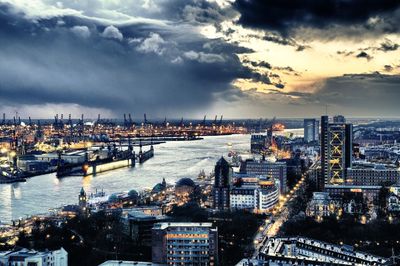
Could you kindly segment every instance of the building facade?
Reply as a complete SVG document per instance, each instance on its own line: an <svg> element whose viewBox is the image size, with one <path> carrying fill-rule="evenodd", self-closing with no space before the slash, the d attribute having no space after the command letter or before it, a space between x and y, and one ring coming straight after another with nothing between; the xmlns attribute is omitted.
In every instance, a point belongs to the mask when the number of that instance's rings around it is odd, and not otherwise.
<svg viewBox="0 0 400 266"><path fill-rule="evenodd" d="M121 221L123 226L123 233L129 236L137 246L151 246L152 242L152 229L155 223L163 222L167 220L167 217L162 215L156 215L146 214L140 211L132 211L121 217Z"/></svg>
<svg viewBox="0 0 400 266"><path fill-rule="evenodd" d="M264 134L252 134L251 137L250 147L251 153L259 154L266 148L268 139L268 136Z"/></svg>
<svg viewBox="0 0 400 266"><path fill-rule="evenodd" d="M380 186L371 186L339 185L326 185L325 187L325 191L328 192L331 197L336 198L343 198L348 196L349 198L355 197L359 198L362 197L366 202L370 202L377 203L379 197L379 193L382 187Z"/></svg>
<svg viewBox="0 0 400 266"><path fill-rule="evenodd" d="M347 173L346 184L353 185L368 186L372 186L393 185L400 184L400 172L397 168L393 167L389 168L383 165L374 165L371 167L359 166L347 169Z"/></svg>
<svg viewBox="0 0 400 266"><path fill-rule="evenodd" d="M213 266L218 264L218 231L216 227L213 227L212 223L156 223L152 230L152 262L169 265L209 265Z"/></svg>
<svg viewBox="0 0 400 266"><path fill-rule="evenodd" d="M230 206L230 192L231 180L233 171L228 162L222 157L217 163L215 167L215 179L213 189L213 209L224 211L225 210L229 210Z"/></svg>
<svg viewBox="0 0 400 266"><path fill-rule="evenodd" d="M295 237L293 238L269 238L264 248L260 253L259 258L262 262L262 265L278 265L282 266L291 265L386 265L389 259L362 252L355 251L352 246L344 245L336 245L312 239L300 237Z"/></svg>
<svg viewBox="0 0 400 266"><path fill-rule="evenodd" d="M241 172L249 175L262 176L266 177L268 179L275 179L279 184L280 195L281 194L283 195L287 193L287 166L286 162L272 162L264 160L247 160L241 164L243 164L240 170Z"/></svg>
<svg viewBox="0 0 400 266"><path fill-rule="evenodd" d="M314 142L319 140L319 121L315 119L304 119L304 141L308 143L310 142Z"/></svg>
<svg viewBox="0 0 400 266"><path fill-rule="evenodd" d="M307 204L306 215L312 217L316 218L318 220L321 218L330 216L336 213L337 207L329 195L329 193L323 192L313 192L313 197L309 203Z"/></svg>
<svg viewBox="0 0 400 266"><path fill-rule="evenodd" d="M230 194L230 201L232 210L248 210L257 213L265 213L271 210L278 203L279 199L279 187L276 183L274 179L268 179L264 177L256 178L258 177L242 177L241 180L241 185L232 188Z"/></svg>
<svg viewBox="0 0 400 266"><path fill-rule="evenodd" d="M321 116L321 166L322 176L324 180L324 185L338 184L342 184L345 182L346 174L346 169L352 167L353 131L352 124L346 124L345 119L341 116L336 116L333 123L329 123L329 116Z"/></svg>
<svg viewBox="0 0 400 266"><path fill-rule="evenodd" d="M33 250L25 249L11 251L6 251L0 252L0 266L22 266L29 265L35 266L33 265L44 266L68 266L68 254L62 247L58 250L41 252Z"/></svg>

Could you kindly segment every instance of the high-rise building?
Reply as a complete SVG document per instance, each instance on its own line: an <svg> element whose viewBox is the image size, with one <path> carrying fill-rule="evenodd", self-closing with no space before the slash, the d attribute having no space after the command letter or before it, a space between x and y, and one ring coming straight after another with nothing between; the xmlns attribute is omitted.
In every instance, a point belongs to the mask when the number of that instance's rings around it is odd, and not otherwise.
<svg viewBox="0 0 400 266"><path fill-rule="evenodd" d="M329 157L328 158L329 153L328 138L329 118L328 116L321 116L321 135L320 139L321 139L320 147L321 173L320 177L322 180L318 182L316 182L320 184L319 188L322 190L324 189L324 185L328 175L328 171L329 167L328 165Z"/></svg>
<svg viewBox="0 0 400 266"><path fill-rule="evenodd" d="M230 192L231 181L232 173L232 169L227 161L222 157L217 163L215 167L215 181L213 189L213 208L219 210L229 210L230 206L230 200L229 202Z"/></svg>
<svg viewBox="0 0 400 266"><path fill-rule="evenodd" d="M324 180L324 185L339 184L343 184L345 181L347 168L351 167L352 163L352 153L353 137L352 130L353 132L352 124L346 124L343 116L336 116L333 123L329 123L329 119L328 116L321 116L321 165L322 177Z"/></svg>
<svg viewBox="0 0 400 266"><path fill-rule="evenodd" d="M309 142L318 141L319 139L319 121L315 119L304 119L304 140L305 142Z"/></svg>
<svg viewBox="0 0 400 266"><path fill-rule="evenodd" d="M156 223L152 230L152 262L168 265L217 265L218 257L218 232L217 228L212 226L212 223Z"/></svg>

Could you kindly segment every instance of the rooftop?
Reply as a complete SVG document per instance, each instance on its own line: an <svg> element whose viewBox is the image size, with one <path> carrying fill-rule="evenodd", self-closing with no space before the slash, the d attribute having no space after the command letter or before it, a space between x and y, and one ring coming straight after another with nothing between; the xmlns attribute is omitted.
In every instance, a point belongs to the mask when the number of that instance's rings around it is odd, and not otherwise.
<svg viewBox="0 0 400 266"><path fill-rule="evenodd" d="M207 227L211 228L212 227L212 223L202 223L184 222L183 222L165 223L167 222L163 223L158 223L154 225L154 228L164 229L172 227Z"/></svg>
<svg viewBox="0 0 400 266"><path fill-rule="evenodd" d="M106 261L99 265L100 266L130 266L134 265L143 266L160 266L163 264L157 264L150 262L131 261L124 261L112 260L108 260L110 261Z"/></svg>
<svg viewBox="0 0 400 266"><path fill-rule="evenodd" d="M264 248L263 252L268 255L275 256L280 256L298 258L303 258L303 255L293 254L289 256L284 253L284 245L295 244L296 246L299 244L305 244L309 246L311 250L315 253L325 254L327 261L335 263L349 262L349 266L353 264L344 258L343 255L369 262L376 262L383 263L388 260L385 258L362 252L354 251L352 246L344 245L338 245L332 244L325 242L307 238L299 237L295 237L293 238L270 238ZM314 248L318 248L339 254L334 257L332 256L326 255L324 251L319 252ZM316 259L311 257L307 257L307 259ZM319 259L323 259L320 256Z"/></svg>

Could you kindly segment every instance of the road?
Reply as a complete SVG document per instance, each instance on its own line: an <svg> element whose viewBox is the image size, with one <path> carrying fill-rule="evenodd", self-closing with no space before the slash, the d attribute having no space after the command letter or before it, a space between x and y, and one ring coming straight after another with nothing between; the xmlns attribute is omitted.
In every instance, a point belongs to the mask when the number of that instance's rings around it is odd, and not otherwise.
<svg viewBox="0 0 400 266"><path fill-rule="evenodd" d="M280 199L278 203L272 211L270 217L265 220L263 225L259 229L259 230L254 238L254 244L255 250L252 257L253 259L257 258L259 253L263 248L268 238L273 237L278 233L282 225L288 218L289 211L288 207L288 203L292 201L296 197L298 191L304 183L305 177L305 173L291 191L284 196L280 196Z"/></svg>

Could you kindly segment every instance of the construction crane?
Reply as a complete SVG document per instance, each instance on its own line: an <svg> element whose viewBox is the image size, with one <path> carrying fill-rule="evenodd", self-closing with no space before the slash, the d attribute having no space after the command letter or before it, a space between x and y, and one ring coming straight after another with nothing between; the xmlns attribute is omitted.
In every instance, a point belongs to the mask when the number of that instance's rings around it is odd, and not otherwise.
<svg viewBox="0 0 400 266"><path fill-rule="evenodd" d="M131 113L129 113L128 116L129 122L128 120L129 124L128 126L131 127L133 126L133 121L131 115Z"/></svg>

